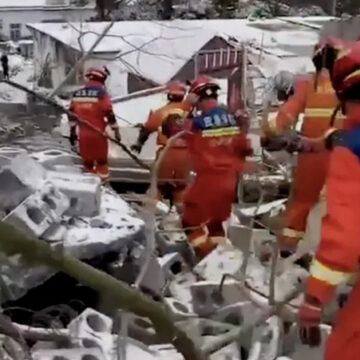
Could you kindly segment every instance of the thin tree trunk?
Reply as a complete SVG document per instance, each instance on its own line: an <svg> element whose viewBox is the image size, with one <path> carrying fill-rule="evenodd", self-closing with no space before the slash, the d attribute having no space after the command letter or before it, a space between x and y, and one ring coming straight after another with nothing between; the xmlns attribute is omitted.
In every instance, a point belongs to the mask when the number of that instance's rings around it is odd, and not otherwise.
<svg viewBox="0 0 360 360"><path fill-rule="evenodd" d="M134 313L142 317L146 317L151 320L159 338L164 343L172 343L177 350L184 356L185 360L203 360L205 359L196 348L192 340L188 337L186 333L176 327L170 313L165 308L162 304L158 303L136 290L131 288L126 284L101 271L94 268L69 255L53 249L47 243L29 237L8 224L0 222L0 250L9 256L17 254L21 254L29 266L33 264L42 264L71 276L82 284L98 291L100 295L106 299L106 303L111 307L113 311L120 309Z"/></svg>

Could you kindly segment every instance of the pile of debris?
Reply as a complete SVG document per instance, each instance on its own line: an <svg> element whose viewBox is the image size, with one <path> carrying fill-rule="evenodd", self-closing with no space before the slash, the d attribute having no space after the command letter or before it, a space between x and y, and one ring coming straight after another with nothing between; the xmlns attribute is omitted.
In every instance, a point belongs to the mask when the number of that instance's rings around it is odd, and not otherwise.
<svg viewBox="0 0 360 360"><path fill-rule="evenodd" d="M79 160L60 139L43 135L37 136L16 141L10 147L0 147L0 211L2 220L66 253L85 261L110 253L116 254L106 269L112 276L131 285L139 281L139 274L143 274L137 288L162 305L172 322L186 333L207 360L299 360L307 356L307 350L298 343L295 323L297 307L301 301L300 284L308 275L308 271L290 261L277 262L275 236L267 229L254 227L255 222L281 208L287 199L278 199L278 184L287 181L279 174L256 177L261 189L268 189L270 203L235 207L228 231L229 241L221 245L194 267L192 251L188 247L179 216L164 205L151 215L156 225L154 250L150 252L146 241L149 215L143 216L111 189L102 185L97 177L82 172ZM146 360L183 360L183 356L173 344L160 344L154 324L147 318L121 311L109 317L104 315L100 307L96 309L88 308L78 316L72 318L65 329L58 324L56 329L35 328L13 324L14 329L35 344L25 350L18 346L18 351L25 356L28 351L34 360L108 360L119 359ZM2 259L1 302L17 299L49 279L55 272L42 266L29 267L19 255ZM6 349L7 336L0 339L4 359L12 359ZM317 351L311 350L311 359L322 359L322 348ZM249 187L255 180L250 177L246 181ZM323 327L324 339L330 329ZM281 311L276 311L278 304L282 304ZM255 198L265 199L259 193Z"/></svg>

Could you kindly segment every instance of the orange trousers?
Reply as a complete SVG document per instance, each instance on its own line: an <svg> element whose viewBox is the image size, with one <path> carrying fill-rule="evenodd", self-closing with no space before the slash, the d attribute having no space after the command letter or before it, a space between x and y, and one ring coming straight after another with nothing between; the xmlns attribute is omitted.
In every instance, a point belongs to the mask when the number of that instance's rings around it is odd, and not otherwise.
<svg viewBox="0 0 360 360"><path fill-rule="evenodd" d="M306 231L307 218L313 206L318 202L321 191L325 183L326 176L328 165L329 156L328 152L321 152L323 153L299 154L297 166L295 171L294 182L291 195L290 200L287 206L284 218L284 228L294 230L295 233L299 233L299 236L282 236L279 240L281 246L296 246L302 236L300 234Z"/></svg>
<svg viewBox="0 0 360 360"><path fill-rule="evenodd" d="M356 360L360 359L360 282L358 281L355 287L350 295L349 299L344 308L339 311L333 330L328 340L325 353L325 360Z"/></svg>
<svg viewBox="0 0 360 360"><path fill-rule="evenodd" d="M194 228L186 231L190 243L197 254L201 257L205 256L217 246L216 238L223 238L225 235L223 224L231 215L231 208L236 199L237 191L238 175L237 171L229 170L231 171L219 171L202 173L198 173L193 183L190 185L185 194L183 216L183 226L186 228Z"/></svg>
<svg viewBox="0 0 360 360"><path fill-rule="evenodd" d="M102 180L106 180L109 176L108 155L108 140L104 137L99 134L87 131L88 132L80 132L79 143L80 155L83 161L84 167L87 171L95 174L99 176Z"/></svg>
<svg viewBox="0 0 360 360"><path fill-rule="evenodd" d="M189 178L191 169L191 164L188 149L186 148L179 148L173 147L168 150L163 159L158 171L158 189L159 193L158 198L161 199L167 195L171 196L175 205L179 205L183 203L183 199L186 188L189 182ZM159 156L162 150L158 151L157 157Z"/></svg>

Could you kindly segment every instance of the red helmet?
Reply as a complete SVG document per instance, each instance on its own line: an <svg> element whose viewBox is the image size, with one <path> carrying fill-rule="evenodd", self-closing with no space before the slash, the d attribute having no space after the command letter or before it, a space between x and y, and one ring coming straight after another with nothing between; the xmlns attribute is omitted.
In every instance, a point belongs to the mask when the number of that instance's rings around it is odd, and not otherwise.
<svg viewBox="0 0 360 360"><path fill-rule="evenodd" d="M166 92L170 98L184 98L185 95L187 90L186 85L179 81L176 81L172 82L167 85Z"/></svg>
<svg viewBox="0 0 360 360"><path fill-rule="evenodd" d="M194 93L200 97L204 97L202 96L207 95L209 96L213 94L216 94L220 87L217 82L213 79L207 76L201 76L194 80L191 84L190 89L190 93Z"/></svg>
<svg viewBox="0 0 360 360"><path fill-rule="evenodd" d="M338 53L337 58L334 64L332 74L332 80L333 86L339 98L342 99L346 98L346 93L357 85L358 87L360 84L360 42L355 42L348 46Z"/></svg>
<svg viewBox="0 0 360 360"><path fill-rule="evenodd" d="M100 68L92 67L90 67L87 71L85 75L88 79L93 80L99 81L103 83L105 83L106 80L109 75L110 77L110 72L106 66L104 66Z"/></svg>

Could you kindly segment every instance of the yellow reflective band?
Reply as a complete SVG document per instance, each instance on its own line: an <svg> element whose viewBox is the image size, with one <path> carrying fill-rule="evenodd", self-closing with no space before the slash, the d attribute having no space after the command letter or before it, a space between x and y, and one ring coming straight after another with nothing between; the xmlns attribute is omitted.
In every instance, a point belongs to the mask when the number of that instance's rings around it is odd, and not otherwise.
<svg viewBox="0 0 360 360"><path fill-rule="evenodd" d="M282 235L285 236L292 238L301 239L304 235L305 233L303 232L294 230L290 228L284 228L282 232Z"/></svg>
<svg viewBox="0 0 360 360"><path fill-rule="evenodd" d="M277 128L277 113L272 113L274 114L269 114L267 123L268 123L269 128L272 133L277 133L278 129Z"/></svg>
<svg viewBox="0 0 360 360"><path fill-rule="evenodd" d="M71 100L73 100L73 102L79 102L81 103L85 102L89 102L94 103L99 101L99 99L94 97L75 97Z"/></svg>
<svg viewBox="0 0 360 360"><path fill-rule="evenodd" d="M321 281L323 281L331 285L336 286L342 283L349 281L349 279L355 274L353 273L342 272L334 270L333 270L316 260L314 260L311 266L310 270L311 276Z"/></svg>
<svg viewBox="0 0 360 360"><path fill-rule="evenodd" d="M240 133L240 129L237 127L230 127L228 128L221 128L217 129L203 130L202 132L202 136L205 137L212 137L231 136L236 135Z"/></svg>
<svg viewBox="0 0 360 360"><path fill-rule="evenodd" d="M308 117L320 117L329 118L333 115L334 109L316 108L308 108L306 109L305 110L305 116ZM342 112L338 112L336 116L336 118L341 118L345 117L340 113Z"/></svg>
<svg viewBox="0 0 360 360"><path fill-rule="evenodd" d="M355 71L346 77L344 80L345 81L352 78L356 76L360 76L360 70L357 70Z"/></svg>

